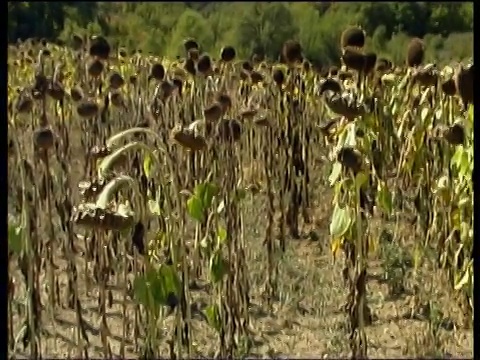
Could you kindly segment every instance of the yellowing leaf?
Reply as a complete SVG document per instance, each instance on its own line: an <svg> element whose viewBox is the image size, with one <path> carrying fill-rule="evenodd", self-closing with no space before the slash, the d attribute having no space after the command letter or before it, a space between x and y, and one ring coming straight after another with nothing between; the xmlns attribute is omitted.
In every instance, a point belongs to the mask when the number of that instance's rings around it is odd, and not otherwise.
<svg viewBox="0 0 480 360"><path fill-rule="evenodd" d="M343 237L341 238L334 238L331 244L331 251L335 261L337 255L343 244L344 239Z"/></svg>
<svg viewBox="0 0 480 360"><path fill-rule="evenodd" d="M462 289L463 287L469 283L472 283L473 285L473 276L471 268L471 264L468 265L470 266L468 266L460 280L456 283L454 289L457 291Z"/></svg>

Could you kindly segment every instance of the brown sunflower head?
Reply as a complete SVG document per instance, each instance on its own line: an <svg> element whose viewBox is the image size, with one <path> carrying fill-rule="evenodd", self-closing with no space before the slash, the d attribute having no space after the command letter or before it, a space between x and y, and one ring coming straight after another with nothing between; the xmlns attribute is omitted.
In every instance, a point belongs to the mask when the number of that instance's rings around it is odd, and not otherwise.
<svg viewBox="0 0 480 360"><path fill-rule="evenodd" d="M194 76L196 75L196 68L195 63L193 59L187 59L184 64L184 69L190 74Z"/></svg>
<svg viewBox="0 0 480 360"><path fill-rule="evenodd" d="M280 86L284 83L285 79L285 75L284 71L280 68L276 68L273 72L273 74L272 76L275 83L279 86Z"/></svg>
<svg viewBox="0 0 480 360"><path fill-rule="evenodd" d="M203 54L199 59L197 63L197 68L198 72L204 75L208 75L212 70L212 62L210 56L206 54Z"/></svg>
<svg viewBox="0 0 480 360"><path fill-rule="evenodd" d="M284 44L282 48L282 53L283 59L286 63L291 64L300 63L303 61L302 48L301 44L298 41L294 40L287 40Z"/></svg>
<svg viewBox="0 0 480 360"><path fill-rule="evenodd" d="M248 71L253 71L253 66L251 62L249 61L243 61L241 65L241 67L242 69L247 71L250 72Z"/></svg>
<svg viewBox="0 0 480 360"><path fill-rule="evenodd" d="M443 92L448 96L454 96L456 92L456 88L454 78L444 81L441 86Z"/></svg>
<svg viewBox="0 0 480 360"><path fill-rule="evenodd" d="M223 107L222 105L218 103L214 103L214 104L204 109L204 113L203 111L204 117L206 122L215 122L219 120L223 115L224 114Z"/></svg>
<svg viewBox="0 0 480 360"><path fill-rule="evenodd" d="M193 48L189 50L188 50L187 54L187 58L192 60L196 62L199 58L200 57L200 53L198 49L194 48Z"/></svg>
<svg viewBox="0 0 480 360"><path fill-rule="evenodd" d="M160 63L156 63L154 64L153 64L151 69L149 78L150 78L154 79L158 81L162 81L164 79L165 75L165 70L164 66Z"/></svg>
<svg viewBox="0 0 480 360"><path fill-rule="evenodd" d="M38 150L47 150L53 147L55 139L52 130L49 128L43 128L41 129L37 129L34 133L34 141L35 149Z"/></svg>
<svg viewBox="0 0 480 360"><path fill-rule="evenodd" d="M425 45L423 41L418 38L414 38L410 40L410 41L407 48L407 53L406 62L408 66L412 67L416 67L422 64L424 58L425 52Z"/></svg>
<svg viewBox="0 0 480 360"><path fill-rule="evenodd" d="M448 128L448 130L444 132L444 138L452 145L460 145L464 144L465 140L465 131L462 125L458 123L454 124Z"/></svg>
<svg viewBox="0 0 480 360"><path fill-rule="evenodd" d="M77 113L80 117L85 118L91 118L97 115L99 111L99 107L98 104L92 101L81 101L77 106Z"/></svg>
<svg viewBox="0 0 480 360"><path fill-rule="evenodd" d="M215 96L215 101L221 105L223 109L224 112L228 110L232 106L232 102L231 98L228 94L222 93L220 93Z"/></svg>
<svg viewBox="0 0 480 360"><path fill-rule="evenodd" d="M393 63L389 60L385 58L378 58L375 67L375 71L383 73L386 72L390 71L393 67Z"/></svg>
<svg viewBox="0 0 480 360"><path fill-rule="evenodd" d="M79 85L75 85L70 91L70 94L73 101L77 102L83 99L84 97L84 93L82 89Z"/></svg>
<svg viewBox="0 0 480 360"><path fill-rule="evenodd" d="M456 87L456 90L461 99L465 109L467 109L468 105L473 102L474 94L473 89L474 79L473 68L473 64L466 67L461 65L456 69L454 79Z"/></svg>
<svg viewBox="0 0 480 360"><path fill-rule="evenodd" d="M190 51L188 50L194 49L199 50L199 46L197 42L193 39L188 39L184 41L184 48L187 53Z"/></svg>
<svg viewBox="0 0 480 360"><path fill-rule="evenodd" d="M106 39L102 36L96 36L91 39L89 53L92 56L105 60L107 60L109 56L111 49L110 45Z"/></svg>
<svg viewBox="0 0 480 360"><path fill-rule="evenodd" d="M102 61L98 59L95 59L89 63L87 68L88 74L92 77L96 78L100 76L102 73L104 69L104 65Z"/></svg>
<svg viewBox="0 0 480 360"><path fill-rule="evenodd" d="M344 48L343 53L341 58L344 63L346 67L357 71L363 71L365 67L365 55L360 51L356 49L351 47L346 47L348 48Z"/></svg>
<svg viewBox="0 0 480 360"><path fill-rule="evenodd" d="M372 52L369 52L365 54L364 65L364 72L367 74L371 73L375 67L377 61L377 57L376 53Z"/></svg>
<svg viewBox="0 0 480 360"><path fill-rule="evenodd" d="M113 72L109 77L109 85L111 89L117 90L121 88L125 83L125 81L121 75L117 72Z"/></svg>
<svg viewBox="0 0 480 360"><path fill-rule="evenodd" d="M225 62L230 62L234 60L236 56L236 52L234 47L230 46L226 46L222 48L221 53L221 59Z"/></svg>
<svg viewBox="0 0 480 360"><path fill-rule="evenodd" d="M359 27L355 26L351 26L342 32L341 37L341 48L352 47L363 48L365 43L365 39L366 35L364 30Z"/></svg>
<svg viewBox="0 0 480 360"><path fill-rule="evenodd" d="M342 89L342 88L339 82L332 78L327 78L320 84L319 89L319 95L323 95L324 92L328 91L332 91L335 93L341 93Z"/></svg>

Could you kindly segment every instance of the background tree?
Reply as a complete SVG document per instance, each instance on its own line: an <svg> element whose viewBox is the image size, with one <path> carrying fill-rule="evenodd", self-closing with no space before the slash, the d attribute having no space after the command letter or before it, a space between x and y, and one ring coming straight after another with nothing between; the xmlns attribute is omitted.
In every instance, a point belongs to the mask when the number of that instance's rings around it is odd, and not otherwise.
<svg viewBox="0 0 480 360"><path fill-rule="evenodd" d="M50 41L69 40L73 33L88 34L102 33L117 44L133 50L138 48L158 55L171 56L182 54L182 43L185 37L195 37L206 51L217 53L223 45L235 46L240 57L249 57L255 49L262 49L269 58L277 59L283 42L290 38L298 39L302 44L306 58L326 65L339 63L339 40L342 30L349 25L361 25L369 36L367 43L368 49L383 54L387 53L396 62L403 62L406 41L414 35L425 39L428 61L445 62L463 60L473 55L473 3L421 2L400 3L388 2L346 3L324 2L259 2L255 3L237 2L178 2L174 3L124 2L8 2L8 42L14 42L18 39L35 38L44 38Z"/></svg>

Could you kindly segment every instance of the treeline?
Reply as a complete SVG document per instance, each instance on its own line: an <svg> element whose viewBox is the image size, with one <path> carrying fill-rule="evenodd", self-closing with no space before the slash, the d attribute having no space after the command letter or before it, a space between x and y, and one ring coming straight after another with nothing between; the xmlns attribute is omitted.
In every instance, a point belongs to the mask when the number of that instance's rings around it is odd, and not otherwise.
<svg viewBox="0 0 480 360"><path fill-rule="evenodd" d="M296 38L302 43L306 57L323 64L337 63L339 56L339 40L342 30L349 25L361 25L369 35L368 48L383 56L389 56L395 63L403 62L406 45L409 38L415 36L423 38L427 46L426 60L442 63L470 58L473 53L473 3L443 2L398 2L341 3L329 2L255 2L251 3L197 2L159 3L143 2L8 2L8 38L10 42L34 37L55 41L69 41L73 33L91 35L100 33L107 36L114 44L131 50L140 49L145 52L172 57L182 54L182 41L190 36L197 39L205 51L215 54L226 44L235 46L240 56L247 57L254 52L262 52L268 57L276 59L285 39Z"/></svg>

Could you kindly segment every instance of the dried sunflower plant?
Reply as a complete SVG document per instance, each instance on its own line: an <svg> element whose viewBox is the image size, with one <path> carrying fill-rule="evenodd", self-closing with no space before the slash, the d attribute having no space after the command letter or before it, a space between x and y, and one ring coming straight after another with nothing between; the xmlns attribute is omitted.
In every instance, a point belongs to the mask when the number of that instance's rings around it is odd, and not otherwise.
<svg viewBox="0 0 480 360"><path fill-rule="evenodd" d="M314 221L315 194L314 173L328 173L322 183L333 190L329 231L333 259L342 255L346 299L343 309L349 327L346 335L352 358L367 358L367 330L375 317L368 301L369 260L381 241L374 220L398 222L400 211L414 217L417 255L434 249L437 266L443 270L467 318L471 317L473 288L472 248L473 244L473 63L439 69L433 64L423 64L425 47L421 39L412 39L406 50L406 63L395 65L387 58L365 50L366 32L354 26L341 33L341 66L326 69L305 59L299 41L288 40L281 50L281 63L272 63L256 53L249 61L238 60L235 48L225 45L216 61L192 38L184 42L184 58L176 61L136 53L129 55L125 49L112 47L106 38L74 36L68 48L31 40L9 47L8 106L9 215L8 220L9 268L9 351L12 356L24 354L36 359L48 355L47 336L59 322L59 314L68 310L71 314L68 338L73 340L68 356L88 357L138 356L145 359L168 354L172 359L199 355L198 333L206 332L218 358L248 355L255 343L251 315L253 298L249 215L260 202L265 216L262 246L266 261L262 291L268 311L272 312L280 292L280 274L290 245L303 237L302 227ZM108 312L112 307L118 310L119 328L111 328ZM85 314L93 308L98 328L94 336ZM93 346L93 337L101 340Z"/></svg>

